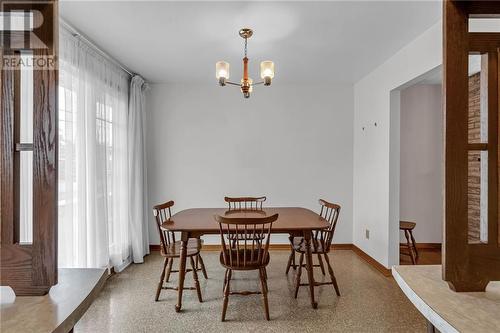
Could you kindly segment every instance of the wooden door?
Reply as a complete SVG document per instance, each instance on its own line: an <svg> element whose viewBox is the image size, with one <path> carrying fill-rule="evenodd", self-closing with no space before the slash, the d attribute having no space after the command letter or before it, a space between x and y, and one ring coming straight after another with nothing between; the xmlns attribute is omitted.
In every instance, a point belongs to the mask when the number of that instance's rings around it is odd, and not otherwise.
<svg viewBox="0 0 500 333"><path fill-rule="evenodd" d="M0 203L0 266L0 284L10 286L17 295L42 295L47 293L52 285L57 283L57 93L58 86L57 57L58 24L56 1L2 1L0 8L7 28L2 31L1 40L0 123L0 155L1 192ZM24 202L20 199L22 190L20 169L21 155L27 153L31 156L32 166L28 185L31 189L30 210L22 212L30 217L32 228L28 242L23 242L20 238L20 207ZM22 101L21 96L23 80L20 70L26 66L32 69L32 82L27 89L32 92L32 103L27 103L30 110L30 139L26 142L22 140L20 119L26 115L21 110ZM22 57L27 51L30 55L32 62L21 65ZM21 30L13 25L20 20L25 24L25 30Z"/></svg>

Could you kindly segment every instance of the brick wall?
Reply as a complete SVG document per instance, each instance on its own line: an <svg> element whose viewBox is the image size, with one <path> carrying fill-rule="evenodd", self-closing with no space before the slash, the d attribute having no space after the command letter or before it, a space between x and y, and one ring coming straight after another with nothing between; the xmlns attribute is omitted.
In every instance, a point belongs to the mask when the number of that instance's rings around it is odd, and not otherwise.
<svg viewBox="0 0 500 333"><path fill-rule="evenodd" d="M468 161L468 234L469 242L480 242L480 152L469 152ZM477 73L469 77L469 110L468 133L469 143L480 143L480 128L481 124L480 113L480 73Z"/></svg>

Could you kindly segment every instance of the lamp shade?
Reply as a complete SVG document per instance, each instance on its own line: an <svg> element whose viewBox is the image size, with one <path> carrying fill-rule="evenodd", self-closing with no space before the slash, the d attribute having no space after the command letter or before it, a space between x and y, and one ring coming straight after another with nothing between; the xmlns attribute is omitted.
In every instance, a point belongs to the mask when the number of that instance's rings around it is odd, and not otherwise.
<svg viewBox="0 0 500 333"><path fill-rule="evenodd" d="M229 78L229 67L230 67L229 63L228 63L224 61L220 61L216 63L216 78L218 79L222 78L227 79Z"/></svg>
<svg viewBox="0 0 500 333"><path fill-rule="evenodd" d="M274 63L271 61L262 61L260 65L260 74L262 79L269 78L271 79L274 78Z"/></svg>

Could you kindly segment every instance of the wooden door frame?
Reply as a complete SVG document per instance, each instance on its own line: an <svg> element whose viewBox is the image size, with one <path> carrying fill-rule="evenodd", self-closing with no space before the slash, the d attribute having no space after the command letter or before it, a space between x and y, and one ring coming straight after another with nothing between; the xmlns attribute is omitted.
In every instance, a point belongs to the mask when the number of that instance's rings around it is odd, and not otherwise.
<svg viewBox="0 0 500 333"><path fill-rule="evenodd" d="M500 186L498 176L498 143L499 139L498 130L498 53L489 57L488 66L489 70L488 79L488 124L489 132L487 148L489 153L488 189L488 244L468 244L468 203L467 194L468 166L467 155L469 150L480 150L484 148L479 144L471 145L468 141L468 56L470 51L498 49L500 33L490 34L476 34L468 32L468 18L500 17L500 3L485 1L462 1L446 0L443 4L443 103L445 126L444 130L445 146L445 213L443 255L443 279L448 282L451 288L456 291L484 291L490 281L500 280L500 258L498 216L498 190Z"/></svg>
<svg viewBox="0 0 500 333"><path fill-rule="evenodd" d="M2 78L0 89L0 126L2 130L0 134L0 171L1 177L0 220L0 265L0 283L11 287L17 295L42 295L48 293L50 287L57 284L57 166L58 127L57 125L58 97L57 43L58 37L58 21L57 0L46 1L33 0L29 1L12 1L2 3L2 10L7 11L14 9L41 11L43 18L43 24L32 31L47 47L33 49L34 56L55 61L33 67L33 240L31 244L19 244L19 220L18 216L19 202L19 183L16 179L15 167L20 151L32 149L27 145L22 145L18 140L15 129L18 125L16 117L20 112L20 69L13 67L4 67L4 57L11 56L16 57L16 50L7 45L1 53L0 74Z"/></svg>

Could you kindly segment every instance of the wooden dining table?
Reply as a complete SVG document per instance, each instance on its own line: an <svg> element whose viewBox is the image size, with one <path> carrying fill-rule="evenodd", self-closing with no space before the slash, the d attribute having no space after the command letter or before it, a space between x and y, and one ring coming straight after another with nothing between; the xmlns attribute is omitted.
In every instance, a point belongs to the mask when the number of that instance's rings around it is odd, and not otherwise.
<svg viewBox="0 0 500 333"><path fill-rule="evenodd" d="M311 247L312 231L327 228L329 225L327 221L316 213L306 208L294 207L273 207L260 210L229 210L226 208L193 208L180 211L172 216L171 219L161 224L163 229L181 233L181 248L179 268L178 291L178 299L174 309L179 312L182 306L182 299L186 269L187 247L189 238L197 238L204 235L220 233L219 224L215 221L214 216L217 215L230 218L245 218L270 216L275 214L279 214L278 220L273 224L271 232L289 234L291 240L295 237L304 236L306 252L306 263L311 305L315 310L317 307L317 302L315 301L314 290L315 283L313 273L313 265Z"/></svg>

